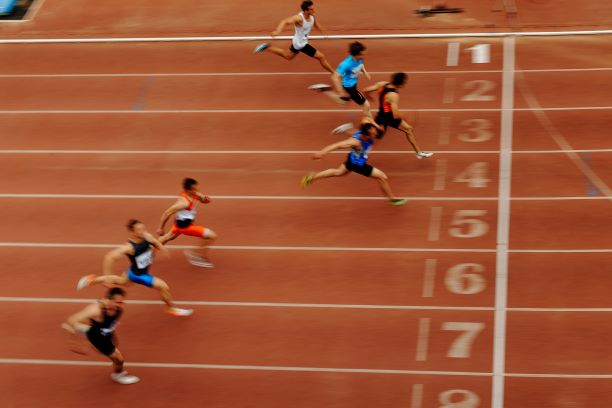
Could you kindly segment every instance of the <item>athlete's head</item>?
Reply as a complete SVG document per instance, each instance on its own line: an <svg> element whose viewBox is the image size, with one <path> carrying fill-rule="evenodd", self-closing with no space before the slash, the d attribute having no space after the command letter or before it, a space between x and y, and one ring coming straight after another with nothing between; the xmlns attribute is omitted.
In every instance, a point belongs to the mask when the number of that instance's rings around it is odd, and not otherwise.
<svg viewBox="0 0 612 408"><path fill-rule="evenodd" d="M113 287L107 291L106 296L107 302L106 300L107 305L113 308L118 308L122 307L126 293L122 288L117 287Z"/></svg>
<svg viewBox="0 0 612 408"><path fill-rule="evenodd" d="M405 83L407 79L407 74L406 74L402 72L396 72L398 73L394 73L391 77L391 84L398 88L403 86Z"/></svg>
<svg viewBox="0 0 612 408"><path fill-rule="evenodd" d="M365 54L366 48L362 43L355 41L357 42L350 43L349 46L349 52L351 56L355 57L359 57L359 56L363 57Z"/></svg>
<svg viewBox="0 0 612 408"><path fill-rule="evenodd" d="M191 178L185 178L183 181L182 185L184 190L188 192L197 192L198 190L198 183L195 179Z"/></svg>
<svg viewBox="0 0 612 408"><path fill-rule="evenodd" d="M361 125L359 130L360 130L361 135L366 137L368 140L373 138L376 137L378 132L376 127L371 123L365 123Z"/></svg>
<svg viewBox="0 0 612 408"><path fill-rule="evenodd" d="M146 231L146 229L145 225L141 221L134 219L130 219L126 224L126 226L129 232L130 232L135 236L139 238L143 238Z"/></svg>
<svg viewBox="0 0 612 408"><path fill-rule="evenodd" d="M314 14L313 0L304 0L301 4L301 10L305 13L309 14Z"/></svg>

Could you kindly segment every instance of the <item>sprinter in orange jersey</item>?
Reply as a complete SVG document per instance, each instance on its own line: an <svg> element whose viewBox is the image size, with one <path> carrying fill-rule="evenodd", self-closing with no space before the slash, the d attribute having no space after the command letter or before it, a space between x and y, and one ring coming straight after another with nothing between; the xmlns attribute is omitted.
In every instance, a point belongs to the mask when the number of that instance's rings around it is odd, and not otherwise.
<svg viewBox="0 0 612 408"><path fill-rule="evenodd" d="M182 234L197 237L203 239L203 244L197 253L190 251L184 251L188 260L192 265L211 268L215 265L207 257L208 247L217 236L215 232L211 229L193 224L196 214L196 209L197 201L206 204L210 203L210 198L202 194L198 191L198 182L194 179L186 177L183 181L183 190L176 202L163 213L157 233L160 236L159 240L163 245L176 238ZM165 225L167 220L175 213L175 221L170 231L165 234Z"/></svg>

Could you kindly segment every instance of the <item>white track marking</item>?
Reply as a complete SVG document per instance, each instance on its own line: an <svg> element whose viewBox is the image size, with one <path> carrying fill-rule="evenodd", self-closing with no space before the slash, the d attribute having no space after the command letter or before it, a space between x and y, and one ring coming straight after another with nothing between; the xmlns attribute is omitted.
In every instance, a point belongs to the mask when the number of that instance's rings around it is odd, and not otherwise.
<svg viewBox="0 0 612 408"><path fill-rule="evenodd" d="M482 32L460 33L398 34L352 34L330 35L313 35L309 39L317 40L374 39L394 39L417 38L449 38L482 37L488 38L501 37L575 36L588 35L603 35L612 34L612 30L578 30L576 31L541 31L519 32ZM253 41L276 40L291 40L293 36L203 36L199 37L155 37L79 38L56 38L34 39L0 39L0 44L42 44L65 43L119 43L134 42L138 43L153 42L195 42L218 41Z"/></svg>
<svg viewBox="0 0 612 408"><path fill-rule="evenodd" d="M437 264L437 259L426 259L425 266L424 277L423 282L422 297L429 297L429 298L433 297L435 286L435 279Z"/></svg>
<svg viewBox="0 0 612 408"><path fill-rule="evenodd" d="M112 150L100 149L96 150L76 149L0 149L0 154L30 154L35 155L40 154L44 155L49 154L88 154L131 155L201 155L248 154L246 155L261 154L281 155L304 154L310 155L316 152L313 150ZM564 150L516 150L511 153L515 154L556 154L579 153L611 153L612 149L568 149ZM438 154L458 154L456 155L493 154L498 155L500 150L439 150L431 152ZM379 150L369 153L373 155L382 154L392 154L402 155L415 153L411 150ZM336 151L329 154L346 154L346 151Z"/></svg>
<svg viewBox="0 0 612 408"><path fill-rule="evenodd" d="M419 318L418 332L416 350L415 361L427 361L429 337L431 321L431 318Z"/></svg>
<svg viewBox="0 0 612 408"><path fill-rule="evenodd" d="M456 42L451 42L449 43L448 44L447 51L447 55L446 66L458 66L459 59L460 43Z"/></svg>
<svg viewBox="0 0 612 408"><path fill-rule="evenodd" d="M456 78L445 78L442 102L444 104L450 104L454 103L454 98L456 83Z"/></svg>
<svg viewBox="0 0 612 408"><path fill-rule="evenodd" d="M368 310L372 309L393 310L464 311L494 311L494 307L480 306L467 307L457 306L400 305L353 304L291 303L265 302L210 301L188 300L184 301L175 301L177 305L211 307L257 307L280 308L298 308L363 309ZM612 313L612 308L595 308L587 307L581 308L519 307L507 307L507 312L526 313ZM20 297L0 296L0 302L11 303L58 303L85 304L95 302L96 298L57 298L35 297ZM126 303L136 305L165 305L161 300L126 300Z"/></svg>
<svg viewBox="0 0 612 408"><path fill-rule="evenodd" d="M496 272L494 327L492 401L492 408L504 408L504 383L506 336L506 315L508 284L508 262L510 215L510 198L511 186L512 144L514 93L515 41L514 37L505 37L503 47L502 107L500 141L499 188L497 235Z"/></svg>
<svg viewBox="0 0 612 408"><path fill-rule="evenodd" d="M412 390L411 403L411 408L423 408L423 392L424 384L413 384Z"/></svg>
<svg viewBox="0 0 612 408"><path fill-rule="evenodd" d="M130 367L149 368L162 368L235 370L273 371L290 372L322 372L345 373L387 374L410 375L420 375L457 376L490 377L491 373L483 372L437 371L368 369L354 368L331 368L280 366L234 365L174 363L129 362L125 364ZM110 366L111 362L93 361L69 360L35 359L0 358L0 364L21 365L48 365L71 366L101 366L106 367ZM588 379L612 379L612 374L543 374L521 373L508 373L504 376L511 377L534 378L565 378Z"/></svg>
<svg viewBox="0 0 612 408"><path fill-rule="evenodd" d="M443 207L431 207L431 211L428 236L428 241L438 241L440 237L441 222L441 218Z"/></svg>
<svg viewBox="0 0 612 408"><path fill-rule="evenodd" d="M361 112L361 110L355 109L181 109L141 110L124 109L120 110L105 109L91 110L79 109L81 110L54 110L50 109L46 110L17 110L0 110L0 114L5 115L36 115L97 114L136 114L140 115L151 114L229 114L256 113L261 114L268 113L272 114L287 113L295 114L300 113L340 113ZM500 112L502 108L425 108L421 109L417 108L400 109L401 112ZM543 107L537 110L544 111L572 111L595 110L612 110L612 106L576 106L572 107ZM529 108L514 108L513 111L532 111L535 109Z"/></svg>
<svg viewBox="0 0 612 408"><path fill-rule="evenodd" d="M434 191L442 191L445 189L447 172L447 159L439 159L435 161L434 183L433 188Z"/></svg>

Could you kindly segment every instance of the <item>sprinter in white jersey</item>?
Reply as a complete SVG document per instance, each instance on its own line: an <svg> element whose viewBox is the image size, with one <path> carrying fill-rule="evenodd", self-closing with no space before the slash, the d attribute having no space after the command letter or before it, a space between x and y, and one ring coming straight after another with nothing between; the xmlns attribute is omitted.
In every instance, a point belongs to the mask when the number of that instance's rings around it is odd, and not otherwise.
<svg viewBox="0 0 612 408"><path fill-rule="evenodd" d="M292 45L287 49L272 47L267 43L259 44L253 52L260 53L267 50L288 60L292 60L299 52L303 53L312 58L316 58L324 69L333 75L334 71L330 64L322 53L308 43L308 37L313 26L323 33L323 29L317 22L314 15L314 7L312 0L304 0L301 5L302 12L282 20L276 29L271 34L273 37L279 35L287 24L293 24L295 29L295 33L292 41Z"/></svg>

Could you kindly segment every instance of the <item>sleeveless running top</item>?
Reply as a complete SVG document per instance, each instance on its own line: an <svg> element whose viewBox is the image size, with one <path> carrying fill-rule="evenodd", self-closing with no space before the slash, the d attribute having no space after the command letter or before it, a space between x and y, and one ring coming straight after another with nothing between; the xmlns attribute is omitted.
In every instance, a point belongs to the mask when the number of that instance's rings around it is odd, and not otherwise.
<svg viewBox="0 0 612 408"><path fill-rule="evenodd" d="M147 274L149 266L152 264L153 258L153 249L148 241L144 240L142 242L136 243L132 241L128 241L132 246L134 250L134 255L127 254L128 259L129 258L131 265L131 270L134 274L139 275Z"/></svg>
<svg viewBox="0 0 612 408"><path fill-rule="evenodd" d="M360 141L360 148L353 147L349 153L348 157L351 163L362 166L366 164L368 159L368 153L370 150L373 143L373 140L365 141L361 138L361 132L357 131L352 137Z"/></svg>
<svg viewBox="0 0 612 408"><path fill-rule="evenodd" d="M308 37L312 28L314 25L315 19L314 15L310 17L310 20L306 20L302 11L299 14L302 20L302 26L294 25L295 33L292 42L293 47L297 50L301 49L308 44Z"/></svg>
<svg viewBox="0 0 612 408"><path fill-rule="evenodd" d="M96 331L104 336L109 336L114 330L119 323L119 319L122 313L122 309L120 308L117 309L115 315L109 315L105 306L101 304L102 316L103 320L101 322L91 319L91 326L89 331Z"/></svg>
<svg viewBox="0 0 612 408"><path fill-rule="evenodd" d="M390 83L386 83L381 89L379 95L379 114L387 116L392 114L391 104L386 102L385 103L385 98L388 93L397 93L397 89L393 87L389 87Z"/></svg>
<svg viewBox="0 0 612 408"><path fill-rule="evenodd" d="M180 193L180 196L186 199L189 203L188 207L177 212L175 216L176 226L180 228L185 228L189 227L194 220L196 216L197 212L196 207L196 201L184 191Z"/></svg>

